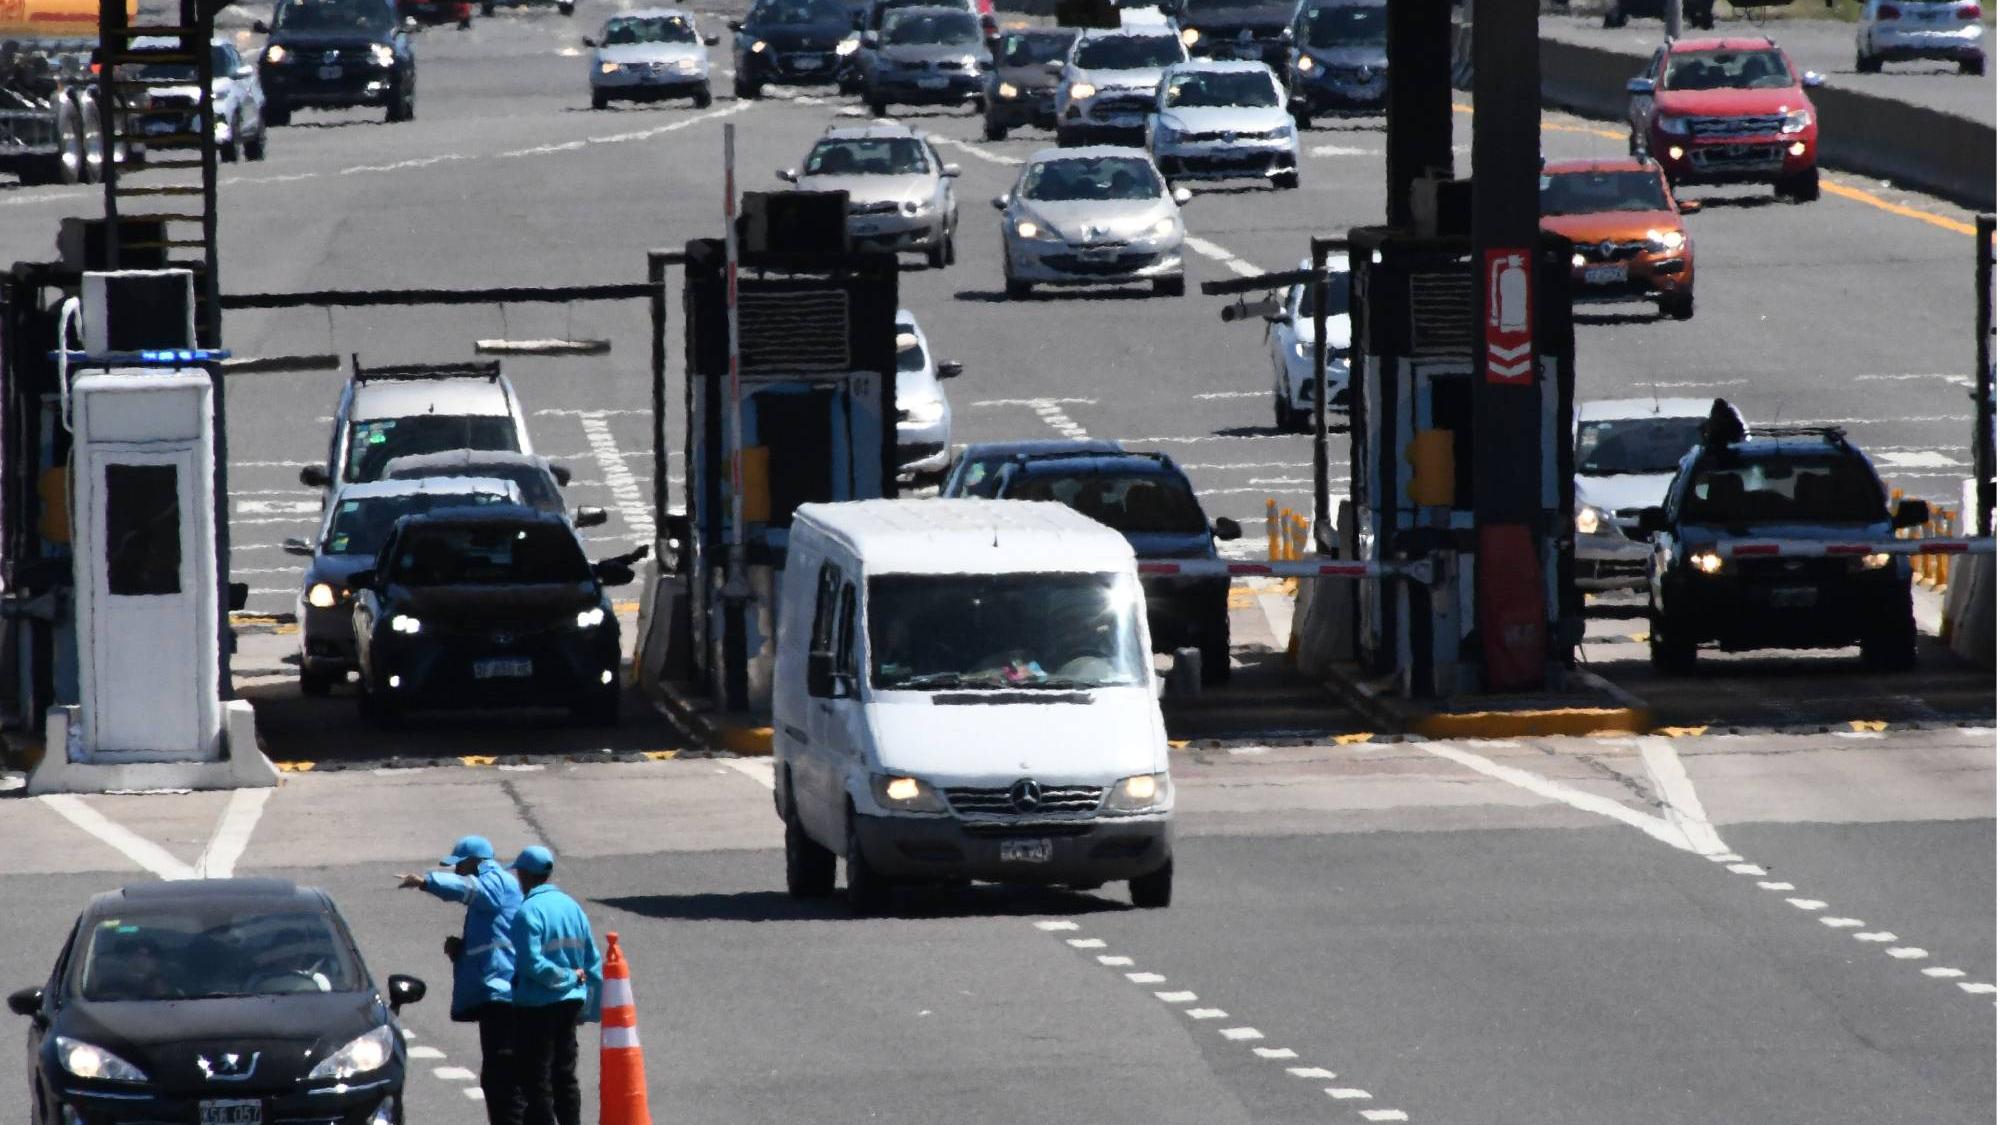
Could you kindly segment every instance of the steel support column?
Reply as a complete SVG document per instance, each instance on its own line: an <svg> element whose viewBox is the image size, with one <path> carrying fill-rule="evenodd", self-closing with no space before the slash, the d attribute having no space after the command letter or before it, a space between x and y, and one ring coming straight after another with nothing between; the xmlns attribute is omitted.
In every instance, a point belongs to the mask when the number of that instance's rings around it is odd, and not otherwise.
<svg viewBox="0 0 2000 1125"><path fill-rule="evenodd" d="M1435 171L1449 178L1453 170L1452 49L1451 0L1396 0L1388 5L1387 140L1387 226L1407 230L1413 227L1411 184ZM1488 0L1481 0L1482 15Z"/></svg>
<svg viewBox="0 0 2000 1125"><path fill-rule="evenodd" d="M1975 246L1976 326L1973 454L1977 503L1976 524L1978 535L1993 535L1993 510L1996 502L1995 485L1995 437L1994 314L1995 216L1990 213L1977 216Z"/></svg>

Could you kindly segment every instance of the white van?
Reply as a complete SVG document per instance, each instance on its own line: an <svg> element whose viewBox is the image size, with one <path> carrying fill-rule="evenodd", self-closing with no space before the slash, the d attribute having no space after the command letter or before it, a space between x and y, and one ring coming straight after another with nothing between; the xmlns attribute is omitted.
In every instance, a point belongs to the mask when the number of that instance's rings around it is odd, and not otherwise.
<svg viewBox="0 0 2000 1125"><path fill-rule="evenodd" d="M978 880L1092 887L1127 879L1135 906L1164 907L1171 901L1173 794L1142 591L1125 537L1061 504L973 499L803 504L792 525L782 593L773 695L776 802L786 824L787 889L798 898L831 894L836 855L846 858L849 900L858 912L880 909L891 884Z"/></svg>

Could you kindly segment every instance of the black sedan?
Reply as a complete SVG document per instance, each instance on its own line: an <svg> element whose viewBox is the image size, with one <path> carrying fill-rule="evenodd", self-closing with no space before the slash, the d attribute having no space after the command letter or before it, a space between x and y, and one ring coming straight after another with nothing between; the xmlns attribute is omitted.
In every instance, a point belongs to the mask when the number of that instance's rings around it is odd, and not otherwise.
<svg viewBox="0 0 2000 1125"><path fill-rule="evenodd" d="M378 989L342 917L325 892L274 878L153 882L95 896L82 912L46 984L10 994L8 1007L32 1020L27 1038L33 1125L114 1125L168 1121L188 1125L266 1125L308 1121L333 1125L400 1125L406 1056L397 1010L424 997L424 983L394 974Z"/></svg>
<svg viewBox="0 0 2000 1125"><path fill-rule="evenodd" d="M416 61L408 35L418 24L399 18L394 0L278 0L269 25L257 20L253 30L270 36L259 58L259 76L266 98L264 117L268 125L287 126L295 108L383 107L389 123L413 119L416 105Z"/></svg>
<svg viewBox="0 0 2000 1125"><path fill-rule="evenodd" d="M1004 140L1011 128L1029 126L1052 130L1055 123L1054 99L1061 66L1078 34L1074 28L1026 28L1005 32L992 43L993 68L986 74L984 98L984 135L987 140Z"/></svg>
<svg viewBox="0 0 2000 1125"><path fill-rule="evenodd" d="M734 34L734 95L741 100L758 98L764 84L798 86L835 84L839 62L857 46L850 15L840 0L758 0L745 19L728 23Z"/></svg>

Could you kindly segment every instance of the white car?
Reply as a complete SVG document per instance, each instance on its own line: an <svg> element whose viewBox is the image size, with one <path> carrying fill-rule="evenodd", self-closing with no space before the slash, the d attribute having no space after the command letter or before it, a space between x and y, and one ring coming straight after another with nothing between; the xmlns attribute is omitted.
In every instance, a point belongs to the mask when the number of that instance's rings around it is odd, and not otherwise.
<svg viewBox="0 0 2000 1125"><path fill-rule="evenodd" d="M343 391L335 413L327 463L308 465L300 471L300 481L308 487L327 489L354 482L381 479L389 462L399 457L461 449L533 453L523 407L497 361L479 363L431 363L363 368L358 363Z"/></svg>
<svg viewBox="0 0 2000 1125"><path fill-rule="evenodd" d="M938 362L914 314L905 308L897 312L896 443L898 471L924 483L940 482L948 467L952 416L950 404L940 380L958 377L963 366L955 362Z"/></svg>
<svg viewBox="0 0 2000 1125"><path fill-rule="evenodd" d="M599 36L582 40L591 49L589 73L592 109L605 109L611 100L644 100L688 97L697 110L711 105L709 46L719 43L719 36L699 34L693 14L679 8L625 10L607 20Z"/></svg>
<svg viewBox="0 0 2000 1125"><path fill-rule="evenodd" d="M1955 61L1963 74L1982 75L1986 70L1985 31L1982 6L1975 0L1865 0L1856 27L1856 71L1863 73L1879 73L1884 62L1920 59Z"/></svg>
<svg viewBox="0 0 2000 1125"><path fill-rule="evenodd" d="M1199 60L1171 67L1163 75L1153 113L1147 118L1146 145L1161 173L1169 181L1258 179L1282 190L1299 186L1300 148L1297 127L1275 75L1262 62Z"/></svg>
<svg viewBox="0 0 2000 1125"><path fill-rule="evenodd" d="M1575 441L1575 585L1584 590L1645 589L1651 546L1637 528L1639 512L1662 505L1682 459L1700 443L1701 430L1714 404L1704 399L1646 399L1588 401L1577 406Z"/></svg>
<svg viewBox="0 0 2000 1125"><path fill-rule="evenodd" d="M776 177L805 191L845 191L848 196L848 235L853 245L897 252L923 252L931 268L943 268L955 262L958 213L955 186L961 171L959 165L944 162L928 138L899 123L880 122L868 125L830 127L815 143L801 168L779 169Z"/></svg>
<svg viewBox="0 0 2000 1125"><path fill-rule="evenodd" d="M232 42L219 36L211 41L214 126L219 158L230 163L241 157L260 162L265 156L268 131L264 115L265 97L256 67L242 57ZM193 63L164 60L142 63L141 77L150 82L185 79L186 86L155 86L149 89L151 108L142 125L143 134L187 133L200 104ZM149 53L171 55L180 51L179 40L162 37L144 37L133 40L133 51L142 57ZM183 109L186 117L175 117L170 111Z"/></svg>
<svg viewBox="0 0 2000 1125"><path fill-rule="evenodd" d="M1182 248L1185 235L1179 204L1191 198L1187 188L1169 188L1142 150L1107 146L1043 149L1028 160L1013 188L992 202L1001 211L1006 295L1011 299L1027 298L1035 285L1096 285L1150 282L1156 294L1179 297L1186 290Z"/></svg>
<svg viewBox="0 0 2000 1125"><path fill-rule="evenodd" d="M1166 68L1186 61L1189 56L1174 24L1164 21L1084 31L1075 42L1061 71L1055 102L1057 143L1064 146L1098 143L1140 143L1144 136L1147 116L1153 111L1158 88Z"/></svg>
<svg viewBox="0 0 2000 1125"><path fill-rule="evenodd" d="M1310 432L1314 417L1315 380L1313 370L1315 343L1313 310L1305 284L1291 286L1285 293L1283 309L1270 315L1268 339L1274 376L1274 424L1279 431ZM1349 287L1351 279L1345 254L1331 254L1328 258L1329 280L1328 286L1326 382L1329 395L1328 411L1344 417L1349 413L1350 349ZM1299 269L1311 269L1311 259L1301 261Z"/></svg>

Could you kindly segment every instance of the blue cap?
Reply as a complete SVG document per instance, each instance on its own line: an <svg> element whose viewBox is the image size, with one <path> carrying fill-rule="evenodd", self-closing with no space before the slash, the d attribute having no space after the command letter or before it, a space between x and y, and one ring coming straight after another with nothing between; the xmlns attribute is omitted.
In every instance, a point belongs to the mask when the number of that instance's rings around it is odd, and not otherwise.
<svg viewBox="0 0 2000 1125"><path fill-rule="evenodd" d="M455 845L452 853L440 861L440 866L455 866L468 859L492 859L495 854L493 847L488 839L479 835L468 835L459 839Z"/></svg>
<svg viewBox="0 0 2000 1125"><path fill-rule="evenodd" d="M546 847L537 845L524 848L519 855L510 866L516 870L532 873L545 874L551 871L555 861L552 851Z"/></svg>

